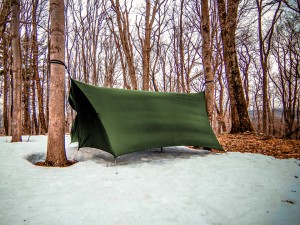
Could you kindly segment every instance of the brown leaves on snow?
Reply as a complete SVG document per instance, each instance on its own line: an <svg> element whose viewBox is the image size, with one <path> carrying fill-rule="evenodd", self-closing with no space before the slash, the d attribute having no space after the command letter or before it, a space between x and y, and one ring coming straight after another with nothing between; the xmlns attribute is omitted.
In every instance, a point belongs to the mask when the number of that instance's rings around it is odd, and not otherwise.
<svg viewBox="0 0 300 225"><path fill-rule="evenodd" d="M269 137L248 133L242 134L225 134L219 135L218 139L225 150L231 152L244 152L262 154L272 156L280 159L289 158L293 158L300 159L300 140L281 139L277 138ZM219 151L213 150L215 152L223 152Z"/></svg>

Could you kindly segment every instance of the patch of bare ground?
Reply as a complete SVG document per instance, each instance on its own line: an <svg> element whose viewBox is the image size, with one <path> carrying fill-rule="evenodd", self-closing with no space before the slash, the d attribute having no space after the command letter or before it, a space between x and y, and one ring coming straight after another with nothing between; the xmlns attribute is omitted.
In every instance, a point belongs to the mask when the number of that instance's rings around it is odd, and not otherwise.
<svg viewBox="0 0 300 225"><path fill-rule="evenodd" d="M266 155L281 159L293 158L300 159L300 140L286 139L282 139L278 138L270 137L249 133L245 133L241 134L222 134L217 137L220 143L226 151L231 152L254 153ZM222 151L216 150L212 150L212 152L225 153Z"/></svg>

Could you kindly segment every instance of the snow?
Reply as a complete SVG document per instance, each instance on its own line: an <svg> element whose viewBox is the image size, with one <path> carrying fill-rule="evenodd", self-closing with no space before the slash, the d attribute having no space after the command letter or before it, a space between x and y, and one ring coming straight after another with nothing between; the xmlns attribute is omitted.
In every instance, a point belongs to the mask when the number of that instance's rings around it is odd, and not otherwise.
<svg viewBox="0 0 300 225"><path fill-rule="evenodd" d="M47 136L32 136L26 143L27 137L23 137L24 143L10 143L8 137L0 137L0 225L21 224L39 225L48 224L65 225L94 224L120 224L124 225L141 224L219 224L238 225L242 224L271 225L287 224L292 225L300 224L300 161L295 159L281 160L266 156L254 154L231 153L225 154L213 154L206 151L192 150L185 147L174 147L164 148L164 153L159 153L160 149L154 149L122 156L117 159L117 166L112 156L100 150L89 148L83 148L78 153L76 145L69 145L70 138L66 136L66 148L69 159L77 158L80 162L68 168L48 168L35 166L31 163L45 159Z"/></svg>

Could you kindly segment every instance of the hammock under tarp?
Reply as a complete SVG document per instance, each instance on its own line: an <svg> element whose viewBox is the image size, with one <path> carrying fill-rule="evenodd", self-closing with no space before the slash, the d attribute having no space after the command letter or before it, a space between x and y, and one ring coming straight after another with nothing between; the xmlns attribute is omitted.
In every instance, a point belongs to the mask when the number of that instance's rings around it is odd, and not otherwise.
<svg viewBox="0 0 300 225"><path fill-rule="evenodd" d="M115 157L125 154L152 148L172 146L196 146L219 149L222 149L211 127L206 113L205 96L204 92L189 94L140 91L98 87L90 85L71 79L71 85L69 98L69 102L71 106L77 113L72 125L71 138L72 142L79 142L79 148L84 147L91 147L101 149L112 154Z"/></svg>

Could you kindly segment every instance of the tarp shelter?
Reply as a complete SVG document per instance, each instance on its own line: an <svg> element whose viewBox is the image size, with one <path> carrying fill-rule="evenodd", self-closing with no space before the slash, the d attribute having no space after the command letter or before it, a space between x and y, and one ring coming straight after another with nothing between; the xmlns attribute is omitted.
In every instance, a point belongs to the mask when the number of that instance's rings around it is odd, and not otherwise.
<svg viewBox="0 0 300 225"><path fill-rule="evenodd" d="M71 85L69 98L69 102L71 106L77 113L72 126L71 136L72 142L78 141L80 147L92 147L101 149L110 153L115 157L129 153L152 148L172 146L198 146L218 149L222 149L211 127L206 113L205 96L204 92L188 94L140 91L98 87L90 85L71 79Z"/></svg>

